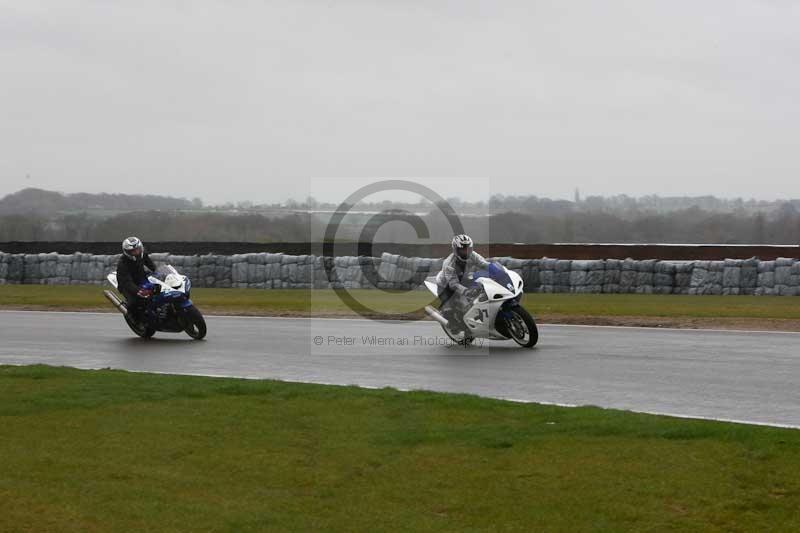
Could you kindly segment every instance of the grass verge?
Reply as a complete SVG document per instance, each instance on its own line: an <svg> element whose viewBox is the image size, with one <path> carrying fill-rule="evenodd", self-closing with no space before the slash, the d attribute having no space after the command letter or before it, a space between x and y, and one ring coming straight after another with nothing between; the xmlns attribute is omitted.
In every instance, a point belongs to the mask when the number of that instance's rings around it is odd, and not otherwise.
<svg viewBox="0 0 800 533"><path fill-rule="evenodd" d="M542 322L564 322L591 324L693 327L731 327L800 330L800 298L764 296L717 296L613 294L526 294L522 303ZM214 289L196 288L191 296L206 314L232 314L278 316L355 316L354 312L344 304L333 290L292 290ZM0 308L13 309L95 310L114 311L103 296L99 286L0 285ZM431 302L431 295L425 291L395 292L362 289L349 291L355 298L371 309L400 318Z"/></svg>
<svg viewBox="0 0 800 533"><path fill-rule="evenodd" d="M569 408L505 402L470 396L229 379L79 370L41 366L4 367L0 376L0 531L417 531L672 531L787 531L800 529L800 431L672 418L593 408Z"/></svg>

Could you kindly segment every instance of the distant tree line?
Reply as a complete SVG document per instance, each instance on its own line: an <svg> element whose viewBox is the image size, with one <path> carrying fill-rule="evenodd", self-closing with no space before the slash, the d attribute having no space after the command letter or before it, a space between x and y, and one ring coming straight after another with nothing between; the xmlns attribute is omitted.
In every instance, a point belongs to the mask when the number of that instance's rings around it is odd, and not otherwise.
<svg viewBox="0 0 800 533"><path fill-rule="evenodd" d="M789 200L772 202L706 197L660 197L655 195L638 198L624 196L580 198L576 192L575 201L555 200L533 196L493 196L486 202L463 202L455 198L447 200L459 214L465 230L481 242L551 243L556 242L773 244L800 244L800 200ZM330 215L338 206L308 198L303 202L291 201L267 206L245 205L230 209L203 206L202 201L146 195L100 194L66 194L38 189L25 189L0 199L0 241L115 241L131 233L147 240L170 241L299 242L323 240ZM374 230L374 242L412 243L420 241L410 218L420 212L432 242L448 242L452 229L438 208L425 201L409 204L382 201L377 203L360 203L341 225L337 238L354 241L363 237L365 226Z"/></svg>
<svg viewBox="0 0 800 533"><path fill-rule="evenodd" d="M196 199L191 201L186 199L152 195L108 194L104 193L96 194L82 193L66 194L34 188L28 188L8 195L0 199L0 214L4 215L15 214L38 214L50 216L59 213L74 211L125 211L148 210L168 210L202 208L202 201Z"/></svg>
<svg viewBox="0 0 800 533"><path fill-rule="evenodd" d="M308 241L313 222L308 215L293 215L277 218L271 218L260 215L233 215L218 213L176 213L161 211L141 211L121 214L107 218L91 217L84 213L50 218L33 215L12 215L0 216L0 241L117 241L128 235L136 235L147 241L190 241L253 242Z"/></svg>
<svg viewBox="0 0 800 533"><path fill-rule="evenodd" d="M491 196L487 201L468 202L457 198L448 198L447 203L461 213L497 214L509 211L539 215L559 215L578 211L611 213L624 218L635 218L647 213L664 213L695 208L712 213L773 213L788 204L800 210L800 199L768 200L718 198L713 196L670 196L648 195L640 197L632 197L624 194L605 197L599 196L589 196L582 199L576 194L575 200L550 199L531 195L506 195L499 194ZM249 201L211 206L207 208L218 210L274 210L279 209L304 210L337 210L338 204L318 201L311 196L302 201L291 200L269 204L259 204ZM432 204L424 199L414 203L393 202L388 200L377 202L360 202L357 209L377 211L392 209L402 209L417 211L429 209Z"/></svg>
<svg viewBox="0 0 800 533"><path fill-rule="evenodd" d="M492 212L505 211L524 212L534 214L557 214L576 211L609 213L625 218L636 218L648 213L653 214L683 211L695 208L708 213L774 213L787 204L800 210L800 200L785 199L772 201L736 198L719 198L712 196L679 196L665 197L657 195L648 195L640 197L632 197L624 194L605 197L601 196L589 196L583 199L576 193L574 201L548 199L530 195L516 196L495 195L490 198L487 205Z"/></svg>
<svg viewBox="0 0 800 533"><path fill-rule="evenodd" d="M540 243L563 242L654 243L784 244L800 244L800 212L789 204L771 214L715 213L695 208L658 214L650 213L628 218L599 211L583 211L558 214L536 214L508 212L485 217L465 215L461 217L464 229L480 242L502 242ZM47 217L39 215L0 215L0 241L37 241L54 240L77 241L116 241L129 234L135 234L146 240L175 241L286 242L320 241L325 236L326 220L307 212L278 217L269 217L258 214L233 214L210 212L191 212L143 211L120 214L106 218L89 216L85 213ZM417 235L411 224L401 216L393 216L393 221L382 225L378 222L373 239L377 242L417 242ZM439 214L432 214L422 217L433 241L447 242L452 231L448 223ZM339 239L358 240L363 231L362 221L354 220L342 225L337 235Z"/></svg>
<svg viewBox="0 0 800 533"><path fill-rule="evenodd" d="M674 243L739 244L800 244L800 211L789 205L773 214L715 213L694 208L658 214L643 214L639 216L628 218L599 211L578 212L562 215L533 215L510 212L490 217L489 233L492 242L514 242L537 243L549 242L598 243Z"/></svg>

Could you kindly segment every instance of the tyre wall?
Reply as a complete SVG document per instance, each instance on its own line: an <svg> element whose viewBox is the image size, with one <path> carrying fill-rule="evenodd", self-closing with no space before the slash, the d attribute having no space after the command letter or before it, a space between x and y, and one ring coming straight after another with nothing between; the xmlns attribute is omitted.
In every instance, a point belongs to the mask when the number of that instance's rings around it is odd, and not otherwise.
<svg viewBox="0 0 800 533"><path fill-rule="evenodd" d="M800 295L800 260L789 258L761 261L756 258L718 261L677 261L618 259L594 260L577 260L546 258L531 259L493 258L521 275L527 292L564 293L612 293L722 295ZM177 255L158 253L151 256L158 264L169 263L190 277L196 287L277 289L290 288L340 288L423 289L422 280L440 270L443 259L408 257L386 253L378 257L355 256L325 257L314 255L289 255L281 253L253 253L229 255ZM108 273L114 270L119 256L76 253L67 255L55 253L13 254L0 252L0 284L45 284L62 285L103 284Z"/></svg>

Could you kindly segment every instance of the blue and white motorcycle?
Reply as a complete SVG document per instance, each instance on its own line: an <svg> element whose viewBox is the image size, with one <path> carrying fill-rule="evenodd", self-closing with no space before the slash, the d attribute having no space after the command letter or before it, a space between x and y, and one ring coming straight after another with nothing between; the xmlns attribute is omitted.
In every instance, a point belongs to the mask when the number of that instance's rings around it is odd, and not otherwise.
<svg viewBox="0 0 800 533"><path fill-rule="evenodd" d="M104 290L105 297L122 313L127 324L136 335L145 338L150 338L157 332L186 332L192 339L200 340L206 336L207 327L203 316L190 299L191 282L188 277L180 274L170 265L161 265L155 272L150 274L147 281L140 285L141 289L152 291L152 296L148 298L144 313L143 320L137 320L129 313L123 296L117 292L118 288L116 271L111 273L106 277L116 291Z"/></svg>
<svg viewBox="0 0 800 533"><path fill-rule="evenodd" d="M522 347L532 348L538 341L538 329L532 316L520 304L523 292L523 282L521 276L515 272L507 269L501 263L491 262L486 271L478 271L468 275L467 288L480 288L462 319L468 330L454 334L448 320L440 311L430 306L425 308L427 314L439 322L450 339L459 344L468 344L477 338L496 340L513 340ZM442 281L435 276L425 279L425 285L433 294L438 296Z"/></svg>

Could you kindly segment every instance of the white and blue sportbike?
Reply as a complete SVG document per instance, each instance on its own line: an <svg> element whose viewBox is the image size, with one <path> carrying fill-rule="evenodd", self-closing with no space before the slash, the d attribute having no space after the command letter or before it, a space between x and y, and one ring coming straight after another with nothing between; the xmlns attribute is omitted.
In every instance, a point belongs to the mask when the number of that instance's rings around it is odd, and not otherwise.
<svg viewBox="0 0 800 533"><path fill-rule="evenodd" d="M430 306L425 307L426 313L440 323L444 331L453 342L467 345L477 338L483 338L493 340L513 340L520 346L530 348L536 345L538 338L538 329L532 316L520 304L523 292L523 281L519 274L505 268L501 263L491 262L486 271L478 271L468 275L466 287L480 289L472 292L477 294L471 301L467 310L463 317L463 322L466 326L466 331L454 332L449 321L440 311ZM439 296L440 284L435 276L425 279L425 285L433 294Z"/></svg>
<svg viewBox="0 0 800 533"><path fill-rule="evenodd" d="M117 291L105 290L104 295L123 315L126 322L132 331L137 335L144 338L150 338L157 332L186 332L192 339L200 340L206 336L207 327L203 316L190 299L191 281L187 276L179 274L175 268L170 265L158 266L156 271L148 276L148 280L140 285L140 289L151 292L152 296L148 297L142 318L135 318L129 313L124 299ZM114 289L118 289L117 276L115 271L106 276Z"/></svg>

